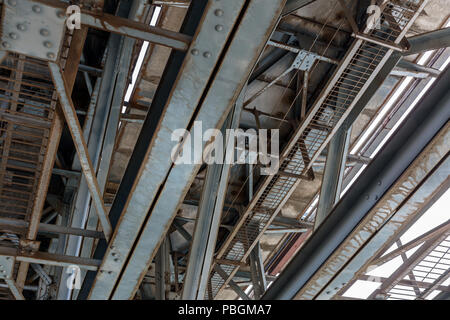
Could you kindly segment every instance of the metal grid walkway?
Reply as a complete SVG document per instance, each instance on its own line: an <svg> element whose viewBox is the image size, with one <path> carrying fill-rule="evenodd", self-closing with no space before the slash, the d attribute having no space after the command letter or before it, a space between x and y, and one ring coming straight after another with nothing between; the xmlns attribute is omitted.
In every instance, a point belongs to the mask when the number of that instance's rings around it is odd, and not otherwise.
<svg viewBox="0 0 450 320"><path fill-rule="evenodd" d="M364 92L366 87L372 80L393 50L384 46L363 40L357 40L353 44L330 80L328 84L296 132L282 155L278 174L267 177L227 240L218 252L217 259L228 260L229 264L220 264L221 268L227 273L228 278L224 279L214 271L211 273L208 291L208 297L213 298L224 288L238 270L241 262L245 262L254 246L280 210L300 181L291 175L305 175L307 171L339 127L352 108ZM425 1L391 1L386 4L381 15L381 29L373 29L365 33L371 37L395 45L399 44L418 14L423 8Z"/></svg>

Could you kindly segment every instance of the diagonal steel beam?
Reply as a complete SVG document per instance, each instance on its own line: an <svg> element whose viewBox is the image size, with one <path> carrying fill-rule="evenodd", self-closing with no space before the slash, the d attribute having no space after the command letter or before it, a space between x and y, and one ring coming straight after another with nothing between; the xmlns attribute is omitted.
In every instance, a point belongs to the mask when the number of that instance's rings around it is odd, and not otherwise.
<svg viewBox="0 0 450 320"><path fill-rule="evenodd" d="M92 162L89 155L88 150L78 118L71 98L68 94L69 90L67 82L59 66L54 63L49 63L49 67L51 72L57 93L59 97L61 106L75 145L80 161L81 166L93 200L106 239L109 240L112 233L112 228L106 210L95 173Z"/></svg>
<svg viewBox="0 0 450 320"><path fill-rule="evenodd" d="M114 234L112 242L105 255L103 267L113 274L98 274L89 296L93 299L107 299L111 293L140 230L146 219L149 210L161 185L165 180L171 165L171 156L172 150L176 143L171 141L173 130L187 128L199 102L208 86L209 79L213 72L241 11L245 1L235 1L226 7L220 2L208 2L205 8L205 1L197 1L192 3L187 16L189 23L185 25L186 33L194 35L189 53L185 55L174 53L169 61L166 73L158 89L149 115L144 123L133 154L111 210L111 215L116 219L121 218ZM214 32L213 41L210 32ZM222 27L216 29L217 24ZM202 17L197 17L204 13Z"/></svg>
<svg viewBox="0 0 450 320"><path fill-rule="evenodd" d="M287 0L284 8L282 12L282 15L283 17L292 13L315 1L316 0Z"/></svg>
<svg viewBox="0 0 450 320"><path fill-rule="evenodd" d="M181 51L187 51L191 41L191 37L181 33L163 29L158 27L150 26L140 22L118 16L111 15L103 12L99 14L90 12L90 11L81 10L80 19L81 24L85 26L141 40L172 48ZM65 10L70 5L60 1L50 0L34 0L56 8L61 8L61 10Z"/></svg>
<svg viewBox="0 0 450 320"><path fill-rule="evenodd" d="M184 281L182 298L185 299L203 300L205 294L214 252L225 199L229 175L231 168L231 164L213 164L208 167L205 181L202 192L202 197L199 205L193 243L190 249L189 259ZM234 129L238 127L242 108L245 91L245 88L241 93L235 107L229 115L222 129L222 134L229 128ZM231 142L234 146L234 141L224 141L224 145L231 147ZM226 147L224 159L227 157L227 150L231 149Z"/></svg>
<svg viewBox="0 0 450 320"><path fill-rule="evenodd" d="M285 0L254 0L249 3L230 43L227 53L221 62L219 69L211 83L209 90L200 107L195 120L200 122L204 128L219 128L223 123L227 114L236 101L251 72L275 27ZM155 202L136 245L114 293L113 299L129 299L133 297L136 290L158 248L161 238L167 231L192 182L200 168L201 164L187 164L175 165L167 178L158 198ZM204 131L201 151L205 146L207 141L213 140L212 131ZM198 158L203 154L192 152ZM194 128L190 131L191 137L194 133Z"/></svg>
<svg viewBox="0 0 450 320"><path fill-rule="evenodd" d="M403 253L415 247L439 233L446 232L450 229L450 220L447 220L446 222L421 235L418 237L392 251L370 262L374 265L381 265L393 259Z"/></svg>

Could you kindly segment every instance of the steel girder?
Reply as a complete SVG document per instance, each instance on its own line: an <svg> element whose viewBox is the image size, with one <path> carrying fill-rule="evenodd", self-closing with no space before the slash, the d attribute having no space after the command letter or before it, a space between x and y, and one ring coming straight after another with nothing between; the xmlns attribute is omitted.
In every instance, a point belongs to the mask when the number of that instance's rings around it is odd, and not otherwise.
<svg viewBox="0 0 450 320"><path fill-rule="evenodd" d="M422 154L408 169L389 191L384 195L376 205L334 254L328 268L322 267L327 273L334 276L333 280L317 295L317 299L329 299L346 287L342 284L348 284L356 274L366 270L372 263L370 259L378 255L379 250L383 249L387 239L394 239L398 237L398 232L403 226L416 217L418 209L430 198L444 186L448 186L447 179L450 173L450 158L445 156L450 147L450 126L448 125L427 147ZM304 288L300 291L309 299L314 286L310 286L310 291ZM318 272L322 275L318 281L324 281L326 277L323 273ZM342 269L342 262L347 263Z"/></svg>
<svg viewBox="0 0 450 320"><path fill-rule="evenodd" d="M116 196L109 216L112 224L114 228L119 224L123 209L140 169L149 146L149 139L154 136L158 129L160 120L163 116L166 109L165 107L169 100L172 90L175 86L178 76L181 72L186 55L185 53L175 51L171 54L159 86L155 94L150 112L143 125L132 156L130 160ZM194 35L201 19L207 1L195 1L189 9L182 27L181 32L188 35ZM88 271L77 299L82 300L88 298L91 288L96 280L97 273ZM94 257L102 260L108 249L108 243L101 241L98 244L94 253ZM133 238L137 237L138 227L131 225L132 233L129 235ZM144 212L139 212L139 220L142 225L145 218ZM130 246L133 239L130 239L123 244ZM127 231L125 231L122 236L127 237ZM139 224L134 217L134 220L139 227ZM113 271L108 271L111 275Z"/></svg>
<svg viewBox="0 0 450 320"><path fill-rule="evenodd" d="M187 300L203 300L206 291L209 272L212 262L217 236L219 231L230 171L232 166L229 164L213 164L208 166L199 207L189 255L188 263L184 278L182 299ZM245 92L245 89L243 89L234 108L230 112L223 126L221 132L225 138L227 129L237 129L239 125ZM224 146L228 146L225 151L234 150L234 141L229 141L223 139ZM175 220L174 225L178 222Z"/></svg>
<svg viewBox="0 0 450 320"><path fill-rule="evenodd" d="M204 128L219 128L224 121L227 114L236 101L250 74L274 29L284 4L284 0L271 1L267 0L257 0L249 3L232 39L218 71L211 83L209 90L202 104L195 120L201 122ZM149 217L117 287L112 299L131 299L152 260L160 241L161 236L165 234L176 214L176 209L182 202L201 165L197 164L183 164L174 166L170 173L164 186L161 190L159 197L155 203ZM205 131L203 139L203 147L212 137L206 135L212 133ZM170 216L166 212L171 212Z"/></svg>
<svg viewBox="0 0 450 320"><path fill-rule="evenodd" d="M390 24L387 29L380 33L367 27L364 32L370 41L359 39L353 42L345 56L321 93L283 151L280 158L280 172L274 176L266 178L260 188L218 253L216 258L233 262L221 267L230 274L226 282L212 272L213 292L214 296L225 287L227 283L239 269L239 262L244 262L253 247L270 224L301 180L283 176L283 172L294 173L298 175L304 174L309 169L339 128L344 125L347 117L353 112L359 101L388 61L394 51L391 46L397 46L403 39L406 33L425 6L427 1L416 2L412 7L410 2L406 1L385 8L381 15L389 17L392 11L408 12L403 21L401 27L396 24ZM247 231L252 223L259 223L262 227L260 231ZM247 236L247 232L253 232L253 239ZM387 45L385 41L389 42L393 45Z"/></svg>
<svg viewBox="0 0 450 320"><path fill-rule="evenodd" d="M207 2L203 17L192 42L190 51L186 56L182 65L172 71L179 74L166 103L151 109L150 114L145 123L123 181L133 180L131 194L128 187L121 186L111 209L112 215L121 218L105 256L103 266L95 281L90 294L90 299L107 299L111 293L135 241L141 227L144 223L153 201L171 166L171 152L176 142L170 142L173 130L181 128L187 128L198 104L207 87L209 79L213 72L240 13L245 1L237 1L225 8L221 3ZM203 3L192 3L190 11L197 15L203 11ZM160 112L162 116L159 121L155 123L154 113ZM126 204L121 201L122 197L127 198ZM159 90L162 92L170 89L166 87ZM154 104L162 102L155 98ZM150 131L152 138L148 144ZM163 81L160 86L167 84ZM214 38L210 36L214 31ZM191 22L191 26L197 23Z"/></svg>
<svg viewBox="0 0 450 320"><path fill-rule="evenodd" d="M333 254L341 244L395 182L446 123L450 116L450 94L448 90L448 84L450 80L450 69L441 76L413 112L368 166L363 174L347 192L337 205L332 210L328 217L311 237L266 293L263 299L291 299L316 275L318 270ZM318 282L317 294L328 281L324 280Z"/></svg>

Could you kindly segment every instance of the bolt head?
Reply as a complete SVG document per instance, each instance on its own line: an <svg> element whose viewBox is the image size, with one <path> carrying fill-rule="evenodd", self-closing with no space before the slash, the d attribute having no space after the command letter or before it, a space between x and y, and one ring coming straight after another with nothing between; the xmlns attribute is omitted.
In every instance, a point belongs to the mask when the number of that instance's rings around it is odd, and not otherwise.
<svg viewBox="0 0 450 320"><path fill-rule="evenodd" d="M27 29L26 25L24 24L18 24L17 27L18 30L22 31L26 31Z"/></svg>
<svg viewBox="0 0 450 320"><path fill-rule="evenodd" d="M16 6L17 4L17 0L9 0L8 3L8 4L12 6Z"/></svg>
<svg viewBox="0 0 450 320"><path fill-rule="evenodd" d="M46 41L43 43L46 48L52 48L53 46L52 42L48 41Z"/></svg>
<svg viewBox="0 0 450 320"><path fill-rule="evenodd" d="M197 49L192 49L191 51L192 55L196 55L195 56L199 54L199 50Z"/></svg>
<svg viewBox="0 0 450 320"><path fill-rule="evenodd" d="M51 52L47 53L47 58L52 59L56 58L55 57L55 54Z"/></svg>
<svg viewBox="0 0 450 320"><path fill-rule="evenodd" d="M203 56L206 58L210 58L211 57L211 53L207 51L208 52L204 52Z"/></svg>
<svg viewBox="0 0 450 320"><path fill-rule="evenodd" d="M3 43L2 41L2 46L7 49L11 47L11 46L8 42L4 41Z"/></svg>
<svg viewBox="0 0 450 320"><path fill-rule="evenodd" d="M61 19L65 18L66 16L64 12L65 11L59 10L56 12L57 17Z"/></svg>
<svg viewBox="0 0 450 320"><path fill-rule="evenodd" d="M37 13L41 13L42 12L42 8L40 6L36 5L35 4L32 8L33 12Z"/></svg>
<svg viewBox="0 0 450 320"><path fill-rule="evenodd" d="M221 9L216 9L214 13L217 17L219 17L223 16L224 11Z"/></svg>
<svg viewBox="0 0 450 320"><path fill-rule="evenodd" d="M41 35L46 37L49 36L50 33L48 29L41 29L40 32Z"/></svg>
<svg viewBox="0 0 450 320"><path fill-rule="evenodd" d="M16 33L12 32L9 34L9 37L14 40L17 40L18 39L18 35Z"/></svg>
<svg viewBox="0 0 450 320"><path fill-rule="evenodd" d="M221 24L215 26L215 30L219 32L223 31L224 28L223 25L219 25Z"/></svg>

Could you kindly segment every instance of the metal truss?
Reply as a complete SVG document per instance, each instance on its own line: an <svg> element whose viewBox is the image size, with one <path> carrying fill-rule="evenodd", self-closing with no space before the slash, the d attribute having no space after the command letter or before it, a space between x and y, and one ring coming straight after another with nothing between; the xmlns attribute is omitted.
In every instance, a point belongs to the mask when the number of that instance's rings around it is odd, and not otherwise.
<svg viewBox="0 0 450 320"><path fill-rule="evenodd" d="M425 5L427 1L403 1L394 3L388 2L381 14L382 20L390 22L380 30L366 28L363 32L365 36L354 41L346 55L340 63L333 76L296 131L281 156L280 167L279 171L276 175L267 177L231 233L217 254L217 258L231 262L227 264L218 264L229 276L225 279L214 272L211 273L210 298L215 297L227 284L240 268L240 263L245 262L251 251L301 180L293 177L289 174L305 175L319 155L342 124L360 98L394 51L402 41L406 33Z"/></svg>

